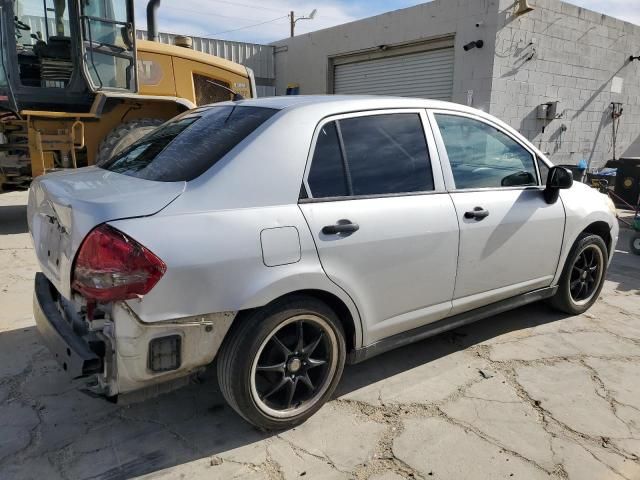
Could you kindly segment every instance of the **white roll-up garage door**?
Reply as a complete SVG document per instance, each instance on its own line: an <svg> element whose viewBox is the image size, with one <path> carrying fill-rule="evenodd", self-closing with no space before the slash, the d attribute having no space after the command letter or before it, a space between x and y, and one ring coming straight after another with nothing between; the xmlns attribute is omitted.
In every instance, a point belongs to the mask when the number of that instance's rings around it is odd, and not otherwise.
<svg viewBox="0 0 640 480"><path fill-rule="evenodd" d="M437 50L420 52L335 65L334 70L334 94L366 94L403 96L429 98L441 100L451 100L453 80L454 48L445 48Z"/></svg>

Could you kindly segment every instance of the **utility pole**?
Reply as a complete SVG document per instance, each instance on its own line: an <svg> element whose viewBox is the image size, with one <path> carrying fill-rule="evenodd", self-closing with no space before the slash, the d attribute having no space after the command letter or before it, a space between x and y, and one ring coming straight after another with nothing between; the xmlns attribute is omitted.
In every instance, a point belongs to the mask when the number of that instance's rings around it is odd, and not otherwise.
<svg viewBox="0 0 640 480"><path fill-rule="evenodd" d="M290 20L290 36L294 38L295 32L295 25L297 21L302 20L312 20L315 16L317 12L316 8L307 16L301 16L303 17L295 18L295 16L294 11L291 11L289 16Z"/></svg>
<svg viewBox="0 0 640 480"><path fill-rule="evenodd" d="M294 37L295 23L294 15L294 11L291 11L290 14L290 37Z"/></svg>

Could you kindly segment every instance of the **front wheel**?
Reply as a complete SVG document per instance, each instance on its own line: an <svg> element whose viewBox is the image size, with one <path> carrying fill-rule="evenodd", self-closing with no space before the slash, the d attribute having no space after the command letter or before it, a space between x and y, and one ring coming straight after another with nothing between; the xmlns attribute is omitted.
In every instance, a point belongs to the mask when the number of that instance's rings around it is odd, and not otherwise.
<svg viewBox="0 0 640 480"><path fill-rule="evenodd" d="M230 406L249 422L263 429L284 429L298 425L315 413L330 397L338 383L344 367L346 352L343 328L335 313L323 303L313 298L300 296L291 298L257 310L236 319L240 324L230 332L222 347L218 357L218 377L222 393Z"/></svg>
<svg viewBox="0 0 640 480"><path fill-rule="evenodd" d="M579 236L568 257L558 285L558 291L550 300L551 305L558 310L571 314L580 314L589 309L597 299L603 286L607 268L607 248L602 238L592 234L584 233Z"/></svg>

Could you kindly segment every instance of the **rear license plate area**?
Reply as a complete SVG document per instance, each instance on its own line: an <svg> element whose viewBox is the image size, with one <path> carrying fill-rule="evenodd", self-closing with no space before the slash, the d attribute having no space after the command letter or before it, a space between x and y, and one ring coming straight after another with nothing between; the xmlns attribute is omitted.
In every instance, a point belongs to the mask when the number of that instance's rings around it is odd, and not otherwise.
<svg viewBox="0 0 640 480"><path fill-rule="evenodd" d="M58 273L60 264L60 249L62 241L62 232L56 220L52 219L48 219L43 230L41 253L42 257L48 268L52 272Z"/></svg>

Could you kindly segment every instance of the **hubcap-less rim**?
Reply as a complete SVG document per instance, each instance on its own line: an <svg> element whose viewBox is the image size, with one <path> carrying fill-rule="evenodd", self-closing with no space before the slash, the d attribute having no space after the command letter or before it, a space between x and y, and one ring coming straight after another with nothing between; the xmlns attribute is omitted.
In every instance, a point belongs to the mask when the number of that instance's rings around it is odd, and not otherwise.
<svg viewBox="0 0 640 480"><path fill-rule="evenodd" d="M600 284L603 271L603 255L601 250L595 245L586 245L577 256L572 267L569 283L569 288L572 300L577 305L583 305L589 302L595 294Z"/></svg>
<svg viewBox="0 0 640 480"><path fill-rule="evenodd" d="M334 376L337 367L338 345L335 333L327 321L314 314L297 315L286 320L263 341L253 361L251 372L251 393L254 401L260 410L272 417L285 418L298 415L315 405L327 390Z"/></svg>

